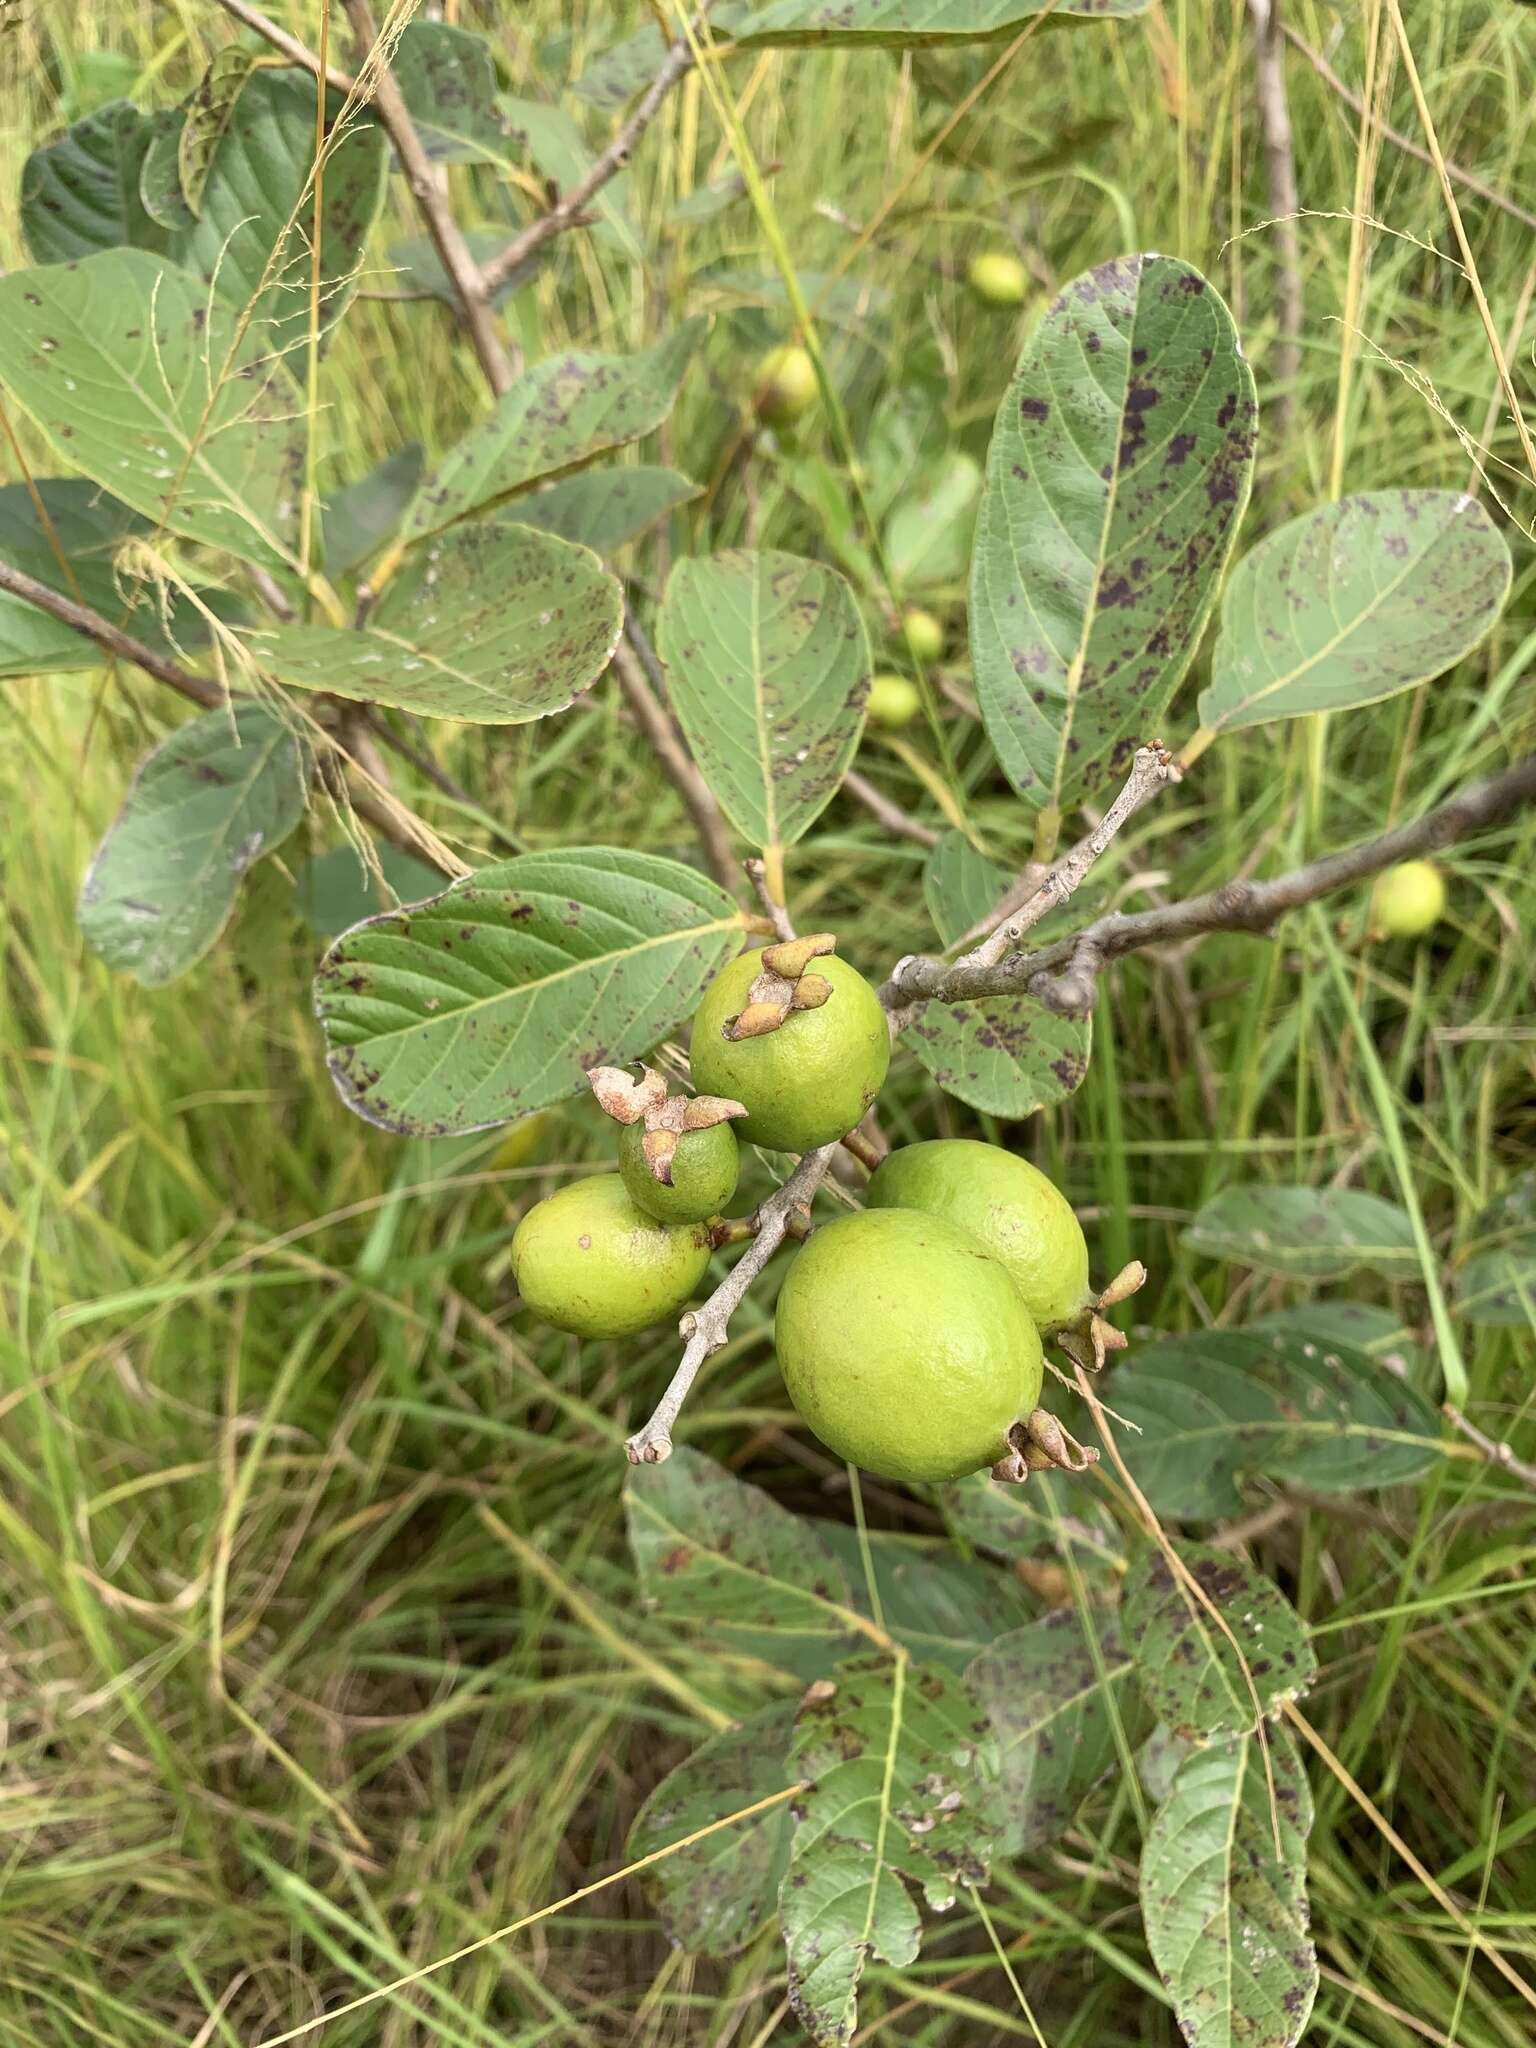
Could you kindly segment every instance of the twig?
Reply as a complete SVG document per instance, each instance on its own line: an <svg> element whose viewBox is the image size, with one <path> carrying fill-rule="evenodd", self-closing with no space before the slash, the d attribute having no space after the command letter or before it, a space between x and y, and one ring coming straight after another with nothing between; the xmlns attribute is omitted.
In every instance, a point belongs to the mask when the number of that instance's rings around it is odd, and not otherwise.
<svg viewBox="0 0 1536 2048"><path fill-rule="evenodd" d="M321 68L318 58L298 39L272 21L246 0L216 0L223 10L296 64L319 76ZM358 90L358 80L342 69L329 65L324 69L327 85L349 96Z"/></svg>
<svg viewBox="0 0 1536 2048"><path fill-rule="evenodd" d="M762 908L772 926L777 939L786 942L793 941L796 935L787 908L776 900L769 885L767 867L763 859L754 856L743 863L745 871Z"/></svg>
<svg viewBox="0 0 1536 2048"><path fill-rule="evenodd" d="M692 817L711 871L722 887L732 891L738 882L739 868L725 821L717 802L675 730L669 712L649 681L629 627L613 655L612 665L626 699L661 766L678 791Z"/></svg>
<svg viewBox="0 0 1536 2048"><path fill-rule="evenodd" d="M755 1237L725 1280L699 1309L684 1317L681 1329L686 1341L681 1361L649 1421L624 1446L631 1464L660 1463L672 1453L671 1429L694 1379L707 1358L727 1343L731 1316L782 1241L790 1221L797 1211L808 1208L838 1146L832 1143L804 1154L790 1177L759 1209Z"/></svg>
<svg viewBox="0 0 1536 2048"><path fill-rule="evenodd" d="M1047 1006L1075 1014L1083 990L1069 985L1086 972L1090 982L1109 961L1145 947L1229 930L1264 934L1286 913L1369 878L1401 861L1431 853L1495 823L1536 800L1536 754L1529 754L1498 775L1470 785L1416 821L1267 881L1232 881L1200 896L1135 913L1111 913L1076 934L1029 953L1012 953L992 966L974 967L912 955L899 963L880 994L889 1009L921 1000L957 1002L1001 995L1031 994Z"/></svg>
<svg viewBox="0 0 1536 2048"><path fill-rule="evenodd" d="M1379 127L1381 135L1398 149L1433 168L1436 161L1428 149L1400 131L1376 119L1375 113L1368 113L1363 99L1330 66L1322 54L1311 47L1294 28L1282 22L1281 33L1328 86L1359 115ZM1536 214L1529 211L1473 173L1446 159L1444 169L1451 180L1532 230L1536 230Z"/></svg>
<svg viewBox="0 0 1536 2048"><path fill-rule="evenodd" d="M595 159L587 174L571 187L546 214L535 220L485 264L481 277L486 294L491 295L547 242L575 225L594 196L627 165L636 144L677 82L693 67L693 56L686 38L673 41L658 72L629 117L606 148ZM694 18L695 31L701 26L709 11L708 0Z"/></svg>
<svg viewBox="0 0 1536 2048"><path fill-rule="evenodd" d="M1268 200L1277 253L1276 310L1280 337L1274 353L1274 381L1279 388L1272 407L1275 430L1283 435L1299 370L1303 307L1297 215L1300 207L1291 123L1286 89L1279 0L1247 0L1255 38L1255 85L1264 150Z"/></svg>
<svg viewBox="0 0 1536 2048"><path fill-rule="evenodd" d="M365 72L369 73L374 105L390 139L442 265L453 286L475 351L494 394L499 397L510 388L513 380L512 364L498 332L492 304L495 287L473 258L407 110L403 95L381 51L376 62L370 62L379 40L367 0L346 0L346 10L363 54Z"/></svg>
<svg viewBox="0 0 1536 2048"><path fill-rule="evenodd" d="M1442 1404L1442 1412L1455 1429L1476 1446L1491 1463L1529 1487L1536 1488L1536 1466L1517 1457L1509 1443L1489 1436L1472 1423L1455 1405L1447 1401Z"/></svg>
<svg viewBox="0 0 1536 2048"><path fill-rule="evenodd" d="M850 768L844 776L843 788L867 809L889 831L929 848L936 845L941 835L932 828L913 818L859 771Z"/></svg>

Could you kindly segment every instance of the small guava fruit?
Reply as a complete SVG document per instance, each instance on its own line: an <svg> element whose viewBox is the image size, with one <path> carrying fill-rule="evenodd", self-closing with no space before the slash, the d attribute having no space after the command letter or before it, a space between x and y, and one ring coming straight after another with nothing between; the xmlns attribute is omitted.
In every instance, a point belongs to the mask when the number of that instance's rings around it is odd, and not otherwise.
<svg viewBox="0 0 1536 2048"><path fill-rule="evenodd" d="M704 1275L710 1255L710 1232L700 1224L663 1224L636 1208L619 1175L605 1174L578 1180L536 1204L521 1220L512 1239L511 1262L522 1299L548 1323L587 1338L625 1337L679 1315Z"/></svg>
<svg viewBox="0 0 1536 2048"><path fill-rule="evenodd" d="M755 377L755 403L759 416L773 426L799 419L815 402L819 391L814 366L808 352L795 345L784 345L768 352L758 361Z"/></svg>
<svg viewBox="0 0 1536 2048"><path fill-rule="evenodd" d="M719 1215L734 1194L739 1176L739 1147L730 1123L722 1122L708 1128L682 1132L669 1158L670 1184L663 1184L654 1174L645 1152L646 1129L638 1122L625 1127L619 1137L620 1174L625 1187L636 1207L652 1218L667 1224L697 1223Z"/></svg>
<svg viewBox="0 0 1536 2048"><path fill-rule="evenodd" d="M1088 1254L1083 1232L1070 1205L1046 1175L1024 1159L997 1146L969 1139L919 1142L893 1151L877 1168L864 1193L869 1209L920 1210L943 1218L976 1238L1009 1272L1038 1328L1047 1333L1076 1318L1090 1300Z"/></svg>
<svg viewBox="0 0 1536 2048"><path fill-rule="evenodd" d="M1377 880L1372 897L1373 923L1386 936L1396 938L1417 938L1429 931L1443 914L1447 894L1442 874L1434 864L1424 860L1412 860L1387 869Z"/></svg>
<svg viewBox="0 0 1536 2048"><path fill-rule="evenodd" d="M911 678L896 672L876 673L872 678L865 707L868 718L877 725L891 729L907 725L921 709L921 694Z"/></svg>
<svg viewBox="0 0 1536 2048"><path fill-rule="evenodd" d="M1024 302L1028 291L1028 273L1018 258L1009 252L997 250L980 253L972 260L967 273L968 283L977 297L987 304L1000 307L1018 306Z"/></svg>
<svg viewBox="0 0 1536 2048"><path fill-rule="evenodd" d="M691 1078L699 1092L737 1099L748 1111L734 1126L740 1138L774 1149L802 1152L838 1139L854 1128L872 1105L886 1076L890 1055L889 1028L874 988L853 968L830 953L814 960L815 972L830 990L818 1007L792 1009L775 1028L756 1036L732 1039L725 1032L748 1003L750 989L764 971L765 952L750 952L730 963L708 987L693 1021L690 1049Z"/></svg>
<svg viewBox="0 0 1536 2048"><path fill-rule="evenodd" d="M939 660L944 652L945 634L942 624L932 613L918 607L909 607L902 613L901 632L907 648L915 660L925 665L929 665Z"/></svg>
<svg viewBox="0 0 1536 2048"><path fill-rule="evenodd" d="M911 1209L865 1210L817 1228L791 1265L779 1295L774 1336L785 1384L797 1412L826 1447L877 1475L907 1482L952 1480L992 1465L1010 1453L1010 1431L1032 1415L1041 1388L1043 1365L1040 1337L1006 1268L976 1240L942 1218Z"/></svg>

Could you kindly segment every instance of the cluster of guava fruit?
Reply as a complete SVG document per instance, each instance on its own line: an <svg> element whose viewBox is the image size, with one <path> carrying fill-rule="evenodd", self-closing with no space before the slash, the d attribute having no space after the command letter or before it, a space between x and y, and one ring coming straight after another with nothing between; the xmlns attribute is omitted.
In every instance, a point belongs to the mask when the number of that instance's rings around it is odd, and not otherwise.
<svg viewBox="0 0 1536 2048"><path fill-rule="evenodd" d="M1085 1240L1072 1208L1044 1174L1014 1153L974 1140L915 1142L886 1156L867 1183L863 1208L817 1228L795 1256L780 1293L774 1334L786 1388L801 1418L829 1449L888 1479L942 1481L1009 1460L1046 1462L1033 1431L1044 1368L1042 1338L1094 1325ZM852 1133L875 1101L889 1066L889 1023L875 991L821 933L743 954L712 981L693 1020L690 1057L694 1095L673 1095L661 1073L597 1067L588 1077L603 1108L621 1124L617 1173L581 1179L530 1209L513 1237L512 1262L524 1301L554 1325L590 1337L624 1337L677 1315L700 1284L713 1247L735 1233L721 1227L739 1175L738 1137L774 1151L806 1152Z"/></svg>

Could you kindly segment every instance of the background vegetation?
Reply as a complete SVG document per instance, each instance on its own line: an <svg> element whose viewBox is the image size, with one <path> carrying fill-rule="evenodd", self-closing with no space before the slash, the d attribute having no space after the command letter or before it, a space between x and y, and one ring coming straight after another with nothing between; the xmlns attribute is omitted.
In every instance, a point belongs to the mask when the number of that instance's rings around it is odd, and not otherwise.
<svg viewBox="0 0 1536 2048"><path fill-rule="evenodd" d="M293 914L300 851L338 842L323 810L246 891L230 941L179 985L146 993L85 954L74 921L79 878L135 760L176 714L148 680L124 671L7 685L0 769L5 968L0 984L0 1333L1 2043L255 2043L617 1868L640 1801L701 1732L758 1696L747 1668L644 1614L621 1537L619 1447L670 1369L672 1337L585 1349L512 1315L505 1245L519 1207L602 1146L586 1107L544 1118L518 1141L400 1142L350 1116L327 1080L309 1002L317 939ZM689 224L679 203L733 171L732 151L695 81L672 95L629 174L617 229L569 236L505 312L530 358L572 342L632 349L699 308L724 316L659 446L707 488L677 529L695 551L753 539L818 553L828 523L795 464L739 443L756 354L788 329L773 259L780 236L803 278L827 274L893 195L822 336L856 431L887 384L931 364L959 440L979 457L1020 339L1051 284L1129 248L1178 252L1223 284L1255 356L1267 421L1248 539L1343 485L1467 483L1529 525L1536 507L1431 167L1391 144L1362 166L1356 113L1291 50L1305 320L1295 387L1272 384L1275 266L1243 8L1169 3L1141 22L1029 45L925 168L923 145L996 54L741 53L727 77L772 201ZM1136 1324L1158 1332L1245 1319L1304 1290L1215 1260L1181 1233L1224 1184L1269 1179L1395 1192L1406 1164L1440 1253L1472 1242L1482 1210L1536 1155L1536 1033L1529 939L1536 824L1451 857L1451 916L1420 949L1367 946L1363 901L1336 901L1270 943L1239 936L1127 961L1105 983L1088 1081L1063 1107L1011 1133L1071 1194L1105 1275L1135 1253L1152 1271ZM1309 1854L1323 1985L1310 2039L1518 2048L1531 2015L1394 1853L1393 1828L1513 1962L1536 1963L1536 1525L1530 1488L1454 1439L1430 1482L1353 1502L1270 1492L1238 1533L1314 1626L1323 1671L1308 1711L1377 1812L1325 1779ZM1335 845L1421 808L1531 734L1532 553L1515 528L1516 592L1491 641L1454 676L1372 712L1243 735L1132 825L1105 888L1136 905ZM984 2042L1031 2034L993 1944L1003 1944L1051 2048L1175 2040L1134 1912L1135 1798L1107 1787L1061 1849L996 1874L985 1923L958 1905L911 1970L870 1969L860 2039ZM328 2048L564 2041L753 2043L795 2039L773 1933L728 1967L690 1963L629 1881L325 2030ZM400 784L465 858L586 838L685 851L689 822L606 682L561 722L438 742L477 808ZM215 7L37 3L0 38L0 189L13 195L27 150L106 91L176 102L231 31ZM347 482L410 435L437 451L484 405L477 368L441 304L393 301L386 246L420 233L398 180L378 268L328 362L325 481ZM1506 0L1448 0L1404 10L1445 153L1527 204L1536 188L1536 20ZM845 1477L791 1421L771 1355L769 1289L746 1304L681 1433L805 1512L848 1518ZM873 968L925 942L920 848L842 798L791 863L796 914ZM444 10L496 32L511 89L605 123L562 91L643 7L478 8ZM1536 250L1529 224L1463 195L1482 289L1529 398ZM1530 1328L1461 1329L1475 1419L1534 1456ZM962 784L999 861L1029 853L1021 815L960 715L951 724ZM901 1053L881 1108L896 1140L979 1128ZM909 812L939 826L930 741L867 739L862 767ZM1001 241L1024 255L1043 296L1018 319L976 306L960 282L969 256ZM1372 7L1294 4L1286 19L1356 83ZM1424 1292L1359 1276L1336 1293L1391 1309L1408 1369L1432 1382ZM936 1512L870 1486L870 1517L923 1543L950 1543ZM530 197L460 175L470 220L521 218ZM814 424L800 442L843 494L833 442ZM1417 138L1414 102L1394 73L1388 118ZM318 4L272 8L315 42ZM1061 1596L1049 1570L1021 1588L1040 1607ZM24 260L7 207L0 262Z"/></svg>

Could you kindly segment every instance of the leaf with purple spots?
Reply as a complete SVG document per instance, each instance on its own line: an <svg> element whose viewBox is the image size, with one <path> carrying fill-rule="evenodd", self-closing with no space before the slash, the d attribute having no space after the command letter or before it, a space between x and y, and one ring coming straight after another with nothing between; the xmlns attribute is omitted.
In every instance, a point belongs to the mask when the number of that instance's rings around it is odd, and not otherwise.
<svg viewBox="0 0 1536 2048"><path fill-rule="evenodd" d="M935 1081L947 1093L985 1113L1017 1121L1064 1099L1077 1090L1086 1074L1091 1043L1091 1020L1058 1016L1027 996L989 998L952 1005L933 1001L916 1004L904 1040Z"/></svg>
<svg viewBox="0 0 1536 2048"><path fill-rule="evenodd" d="M1208 282L1180 260L1139 254L1105 263L1066 286L1034 334L996 418L971 567L970 628L976 691L988 734L1013 787L1032 806L1062 808L1109 793L1125 776L1136 747L1157 737L1204 631L1250 490L1256 419L1253 379L1228 310Z"/></svg>

